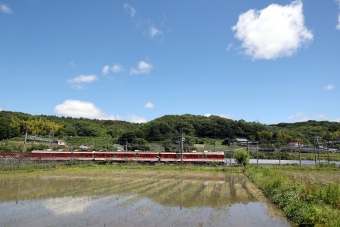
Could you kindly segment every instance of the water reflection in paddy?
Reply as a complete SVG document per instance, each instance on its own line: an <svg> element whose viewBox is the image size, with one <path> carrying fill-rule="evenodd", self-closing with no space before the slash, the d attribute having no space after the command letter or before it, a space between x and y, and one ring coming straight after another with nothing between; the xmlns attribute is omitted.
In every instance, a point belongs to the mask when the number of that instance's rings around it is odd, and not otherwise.
<svg viewBox="0 0 340 227"><path fill-rule="evenodd" d="M0 176L0 187L1 191L0 198L0 226L275 226L292 226L286 220L279 217L280 211L270 204L266 203L265 199L247 179L242 174L229 174L213 172L184 172L125 170L80 170L69 172L60 172L12 177L6 176Z"/></svg>

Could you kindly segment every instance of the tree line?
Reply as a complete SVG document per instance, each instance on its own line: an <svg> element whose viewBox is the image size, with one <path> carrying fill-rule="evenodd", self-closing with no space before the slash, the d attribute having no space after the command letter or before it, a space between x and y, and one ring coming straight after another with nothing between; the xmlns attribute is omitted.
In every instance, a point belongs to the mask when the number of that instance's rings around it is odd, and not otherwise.
<svg viewBox="0 0 340 227"><path fill-rule="evenodd" d="M183 114L185 115L166 115L155 119L146 123L132 123L124 121L112 120L104 120L80 118L62 117L42 115L37 116L18 112L0 111L0 140L23 136L26 132L31 135L49 136L53 135L56 138L81 137L103 137L110 138L110 141L124 145L128 143L143 146L153 142L163 144L164 147L168 147L172 149L178 142L181 128L185 139L184 144L189 146L195 143L205 143L206 138L215 139L226 139L245 138L252 141L261 141L262 143L286 145L290 142L313 143L314 135L318 136L319 141L334 140L340 138L340 123L336 122L322 121L312 121L293 123L283 123L268 125L257 122L247 122L243 120L234 120L212 115L208 117L199 115Z"/></svg>

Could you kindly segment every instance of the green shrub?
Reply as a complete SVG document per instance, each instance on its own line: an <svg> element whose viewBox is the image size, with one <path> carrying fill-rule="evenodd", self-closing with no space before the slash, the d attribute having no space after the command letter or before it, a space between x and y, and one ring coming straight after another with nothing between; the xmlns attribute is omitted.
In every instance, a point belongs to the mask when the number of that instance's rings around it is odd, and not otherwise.
<svg viewBox="0 0 340 227"><path fill-rule="evenodd" d="M244 166L245 167L248 163L249 165L249 159L250 159L249 155L247 151L243 149L239 149L234 152L233 157L236 161L239 164Z"/></svg>
<svg viewBox="0 0 340 227"><path fill-rule="evenodd" d="M50 146L43 144L33 144L32 146L27 148L28 153L29 152L35 150L42 150L49 149L50 147Z"/></svg>

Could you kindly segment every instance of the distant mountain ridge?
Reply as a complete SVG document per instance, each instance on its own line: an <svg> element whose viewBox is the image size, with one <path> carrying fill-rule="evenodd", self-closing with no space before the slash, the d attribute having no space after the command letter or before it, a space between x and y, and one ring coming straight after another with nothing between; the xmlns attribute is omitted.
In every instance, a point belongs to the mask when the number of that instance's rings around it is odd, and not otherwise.
<svg viewBox="0 0 340 227"><path fill-rule="evenodd" d="M246 138L253 141L264 141L267 143L275 143L279 141L287 144L293 141L310 141L314 135L318 135L320 140L334 139L340 137L340 122L318 121L312 121L292 123L283 123L268 125L255 122L247 122L243 120L234 120L212 115L208 117L199 115L183 114L185 115L165 115L155 119L146 123L132 123L124 121L114 120L104 120L80 118L50 116L46 115L32 115L24 113L7 111L0 111L0 140L24 135L27 127L25 124L33 119L41 119L47 122L53 122L61 127L59 130L54 132L54 136L60 137L69 136L96 137L106 137L117 138L118 141L128 138L139 138L148 141L162 141L176 137L182 128L185 136L194 138L214 138L218 139L231 138ZM18 119L19 125L14 126L13 119Z"/></svg>

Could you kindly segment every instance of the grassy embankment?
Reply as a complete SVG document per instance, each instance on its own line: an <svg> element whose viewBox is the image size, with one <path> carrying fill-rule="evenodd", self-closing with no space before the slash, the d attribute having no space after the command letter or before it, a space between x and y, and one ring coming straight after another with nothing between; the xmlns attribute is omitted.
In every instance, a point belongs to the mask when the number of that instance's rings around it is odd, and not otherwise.
<svg viewBox="0 0 340 227"><path fill-rule="evenodd" d="M272 202L280 207L289 219L298 224L308 223L317 226L340 226L340 174L339 167L326 165L320 166L307 166L303 167L295 166L283 166L279 167L257 166L254 165L246 169L244 172L265 194Z"/></svg>

